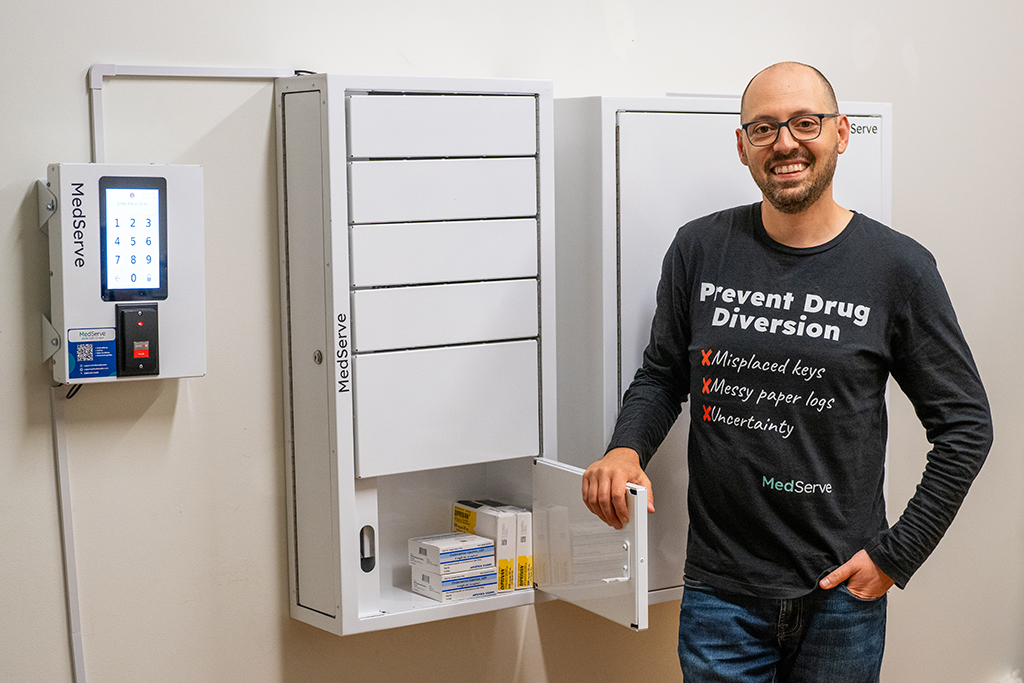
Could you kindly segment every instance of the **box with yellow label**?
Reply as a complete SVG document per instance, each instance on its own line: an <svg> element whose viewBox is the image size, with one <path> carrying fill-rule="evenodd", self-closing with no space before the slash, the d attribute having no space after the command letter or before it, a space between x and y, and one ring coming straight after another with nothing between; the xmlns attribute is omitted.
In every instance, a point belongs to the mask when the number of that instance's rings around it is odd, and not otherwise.
<svg viewBox="0 0 1024 683"><path fill-rule="evenodd" d="M476 502L489 506L495 510L514 513L516 517L516 589L533 588L533 542L532 513L528 509L491 500L481 500Z"/></svg>
<svg viewBox="0 0 1024 683"><path fill-rule="evenodd" d="M453 515L453 531L474 534L494 541L495 555L495 563L498 573L498 593L516 589L516 554L517 518L514 512L497 509L477 501L463 500L455 503Z"/></svg>

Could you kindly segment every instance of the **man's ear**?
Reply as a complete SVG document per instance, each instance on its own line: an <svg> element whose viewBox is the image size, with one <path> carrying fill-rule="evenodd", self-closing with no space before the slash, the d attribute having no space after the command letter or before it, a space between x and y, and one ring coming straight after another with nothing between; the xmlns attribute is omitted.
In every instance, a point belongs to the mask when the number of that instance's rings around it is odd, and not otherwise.
<svg viewBox="0 0 1024 683"><path fill-rule="evenodd" d="M846 115L841 115L838 120L838 153L842 154L848 146L850 134L850 123Z"/></svg>
<svg viewBox="0 0 1024 683"><path fill-rule="evenodd" d="M736 130L736 136L737 150L739 157L739 159L744 166L749 166L748 161L744 146L744 133L741 127ZM848 124L847 126L847 137L848 135Z"/></svg>

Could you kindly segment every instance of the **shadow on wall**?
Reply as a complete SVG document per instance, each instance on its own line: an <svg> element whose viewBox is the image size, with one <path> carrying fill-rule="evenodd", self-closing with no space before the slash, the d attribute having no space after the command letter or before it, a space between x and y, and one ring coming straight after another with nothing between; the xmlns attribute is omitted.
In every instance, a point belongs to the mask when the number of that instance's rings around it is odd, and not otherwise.
<svg viewBox="0 0 1024 683"><path fill-rule="evenodd" d="M419 683L449 683L455 678L486 683L589 683L638 677L661 682L682 681L676 653L678 613L678 601L651 606L649 630L639 633L626 632L623 628L566 603L554 600L527 606L373 633L339 637L284 616L282 628L282 682L289 683L329 680L386 683L415 680Z"/></svg>
<svg viewBox="0 0 1024 683"><path fill-rule="evenodd" d="M669 682L682 680L677 654L679 601L650 605L649 628L641 632L632 632L624 627L563 602L555 600L538 604L536 608L539 637L543 645L544 668L551 683L588 683L593 681L638 680Z"/></svg>
<svg viewBox="0 0 1024 683"><path fill-rule="evenodd" d="M418 683L449 683L453 680L474 680L483 683L542 683L560 679L545 676L533 610L529 607L515 608L366 634L357 634L340 637L286 617L282 630L283 637L282 680L286 683L305 683L324 680L359 681L366 683L385 683L414 680Z"/></svg>

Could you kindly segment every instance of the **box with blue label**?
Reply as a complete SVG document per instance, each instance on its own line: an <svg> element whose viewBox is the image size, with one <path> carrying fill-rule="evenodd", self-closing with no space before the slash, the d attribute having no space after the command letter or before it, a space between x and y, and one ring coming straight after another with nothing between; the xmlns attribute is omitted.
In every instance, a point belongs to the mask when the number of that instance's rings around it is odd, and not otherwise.
<svg viewBox="0 0 1024 683"><path fill-rule="evenodd" d="M498 575L496 567L492 567L463 572L442 575L423 567L413 567L412 588L415 593L443 602L454 602L474 598L496 596L498 585Z"/></svg>
<svg viewBox="0 0 1024 683"><path fill-rule="evenodd" d="M409 562L414 568L421 567L443 575L493 567L495 555L494 542L489 539L466 533L448 533L409 539Z"/></svg>

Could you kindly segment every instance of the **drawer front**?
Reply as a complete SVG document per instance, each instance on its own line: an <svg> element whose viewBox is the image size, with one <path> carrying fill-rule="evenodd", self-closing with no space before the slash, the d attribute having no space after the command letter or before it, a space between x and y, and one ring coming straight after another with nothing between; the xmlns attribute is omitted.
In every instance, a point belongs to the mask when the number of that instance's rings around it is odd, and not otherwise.
<svg viewBox="0 0 1024 683"><path fill-rule="evenodd" d="M449 157L454 156L512 156L535 155L537 147L536 100L531 96L435 95L351 95L349 101L350 155L357 158Z"/></svg>
<svg viewBox="0 0 1024 683"><path fill-rule="evenodd" d="M535 340L484 345L363 355L356 357L354 381L357 477L369 477L538 455L540 441L538 352Z"/></svg>
<svg viewBox="0 0 1024 683"><path fill-rule="evenodd" d="M508 281L364 290L353 293L353 330L356 352L376 351L533 337L538 334L538 294L536 280Z"/></svg>
<svg viewBox="0 0 1024 683"><path fill-rule="evenodd" d="M526 277L536 277L538 268L537 258L538 238L536 219L407 224L376 224L355 226L351 229L353 286L364 287Z"/></svg>
<svg viewBox="0 0 1024 683"><path fill-rule="evenodd" d="M357 161L350 164L350 199L352 207L351 222L356 223L370 223L520 217L532 217L537 215L537 192L536 161L532 158L501 158L497 159L454 159L387 161Z"/></svg>

